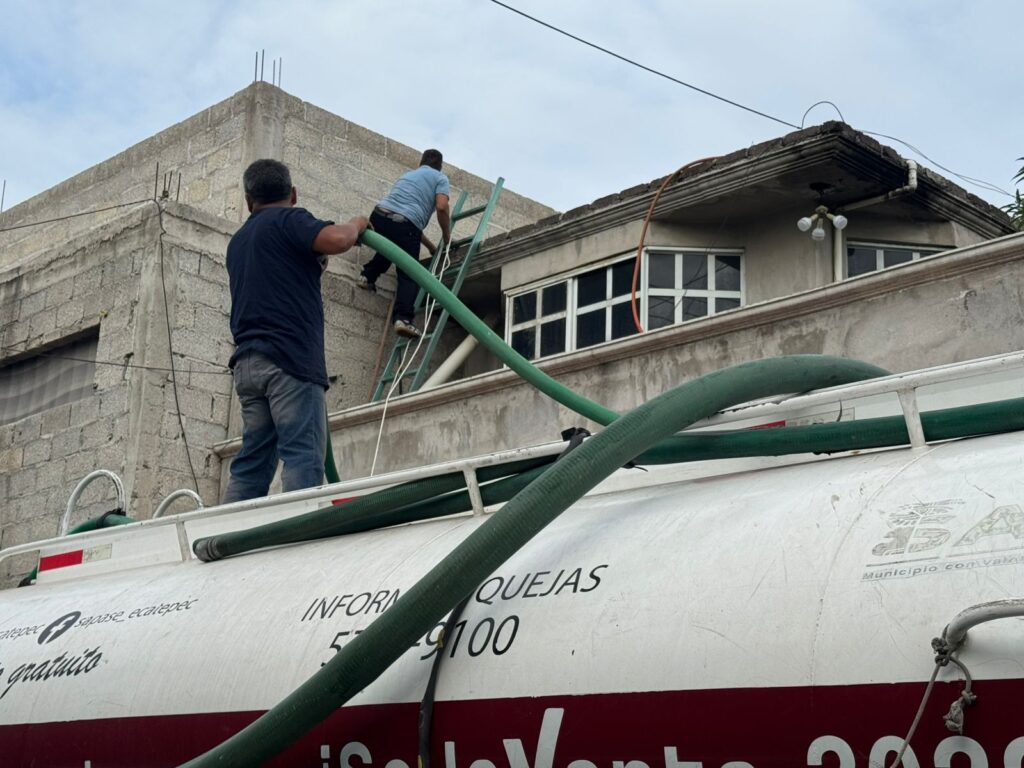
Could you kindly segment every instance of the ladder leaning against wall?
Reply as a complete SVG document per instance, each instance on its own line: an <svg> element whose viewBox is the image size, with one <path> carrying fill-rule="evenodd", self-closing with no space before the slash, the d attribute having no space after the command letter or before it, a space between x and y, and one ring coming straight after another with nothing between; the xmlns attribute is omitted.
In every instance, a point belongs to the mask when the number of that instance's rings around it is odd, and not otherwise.
<svg viewBox="0 0 1024 768"><path fill-rule="evenodd" d="M503 187L504 179L499 177L494 186L487 202L481 205L464 209L468 193L461 191L451 214L451 228L454 248L459 249L468 244L461 261L442 275L442 279L445 283L454 274L454 279L449 288L457 296L461 288L470 265L485 237L488 225ZM421 340L399 337L394 344L383 371L375 387L371 402L381 401L397 380L410 382L409 392L419 390L424 382L432 359L449 318L449 311L442 310L433 328L424 328L422 343L424 348L420 359L405 366L407 353L412 355ZM453 239L457 222L479 215L474 235L460 239ZM441 243L431 259L429 267L432 273L437 274L437 266L444 256L445 244ZM426 293L420 287L414 305L414 309L417 313L425 303Z"/></svg>

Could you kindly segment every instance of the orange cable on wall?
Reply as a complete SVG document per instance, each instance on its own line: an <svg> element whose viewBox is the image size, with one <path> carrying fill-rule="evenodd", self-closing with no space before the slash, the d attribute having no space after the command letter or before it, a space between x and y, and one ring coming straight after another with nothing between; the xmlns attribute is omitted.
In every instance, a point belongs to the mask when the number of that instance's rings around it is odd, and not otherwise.
<svg viewBox="0 0 1024 768"><path fill-rule="evenodd" d="M644 219L634 265L631 288L631 306L634 323L638 333L644 333L644 328L639 316L637 297L637 288L642 260L643 249L647 230L657 204L665 188L677 178L680 173L703 164L716 160L718 156L712 156L690 162L682 166L665 178L655 195Z"/></svg>

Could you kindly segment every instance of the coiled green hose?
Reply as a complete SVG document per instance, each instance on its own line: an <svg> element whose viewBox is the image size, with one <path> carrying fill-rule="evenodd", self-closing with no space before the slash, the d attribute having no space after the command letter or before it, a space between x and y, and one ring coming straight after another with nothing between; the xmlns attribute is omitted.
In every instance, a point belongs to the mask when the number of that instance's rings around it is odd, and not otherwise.
<svg viewBox="0 0 1024 768"><path fill-rule="evenodd" d="M679 430L722 409L760 397L848 383L878 376L882 371L873 365L827 357L795 356L742 364L686 383L636 408L551 466L469 536L364 631L299 688L249 726L205 754L185 764L186 768L207 768L211 766L255 766L282 751L378 677L461 600L558 515L616 469Z"/></svg>

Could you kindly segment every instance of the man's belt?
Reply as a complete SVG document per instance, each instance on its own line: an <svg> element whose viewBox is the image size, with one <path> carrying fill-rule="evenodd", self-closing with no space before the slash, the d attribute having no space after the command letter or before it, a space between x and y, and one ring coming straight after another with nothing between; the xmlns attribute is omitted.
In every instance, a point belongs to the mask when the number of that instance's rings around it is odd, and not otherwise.
<svg viewBox="0 0 1024 768"><path fill-rule="evenodd" d="M374 212L388 219L397 223L405 223L409 221L405 216L383 208L379 207L374 207Z"/></svg>

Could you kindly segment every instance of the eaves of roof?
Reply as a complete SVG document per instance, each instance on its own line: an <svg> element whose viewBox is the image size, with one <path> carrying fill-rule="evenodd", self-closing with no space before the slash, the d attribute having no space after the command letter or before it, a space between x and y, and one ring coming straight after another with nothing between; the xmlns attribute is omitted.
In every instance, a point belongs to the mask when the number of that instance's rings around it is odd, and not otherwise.
<svg viewBox="0 0 1024 768"><path fill-rule="evenodd" d="M659 217L702 203L715 200L802 169L831 164L879 181L878 194L906 183L906 161L894 150L841 122L828 122L731 153L682 174L664 190L658 204ZM487 240L470 271L470 275L491 271L520 258L643 218L664 178L662 177L511 231ZM914 203L938 218L954 221L986 237L993 238L1014 232L1004 212L926 168L920 169Z"/></svg>

